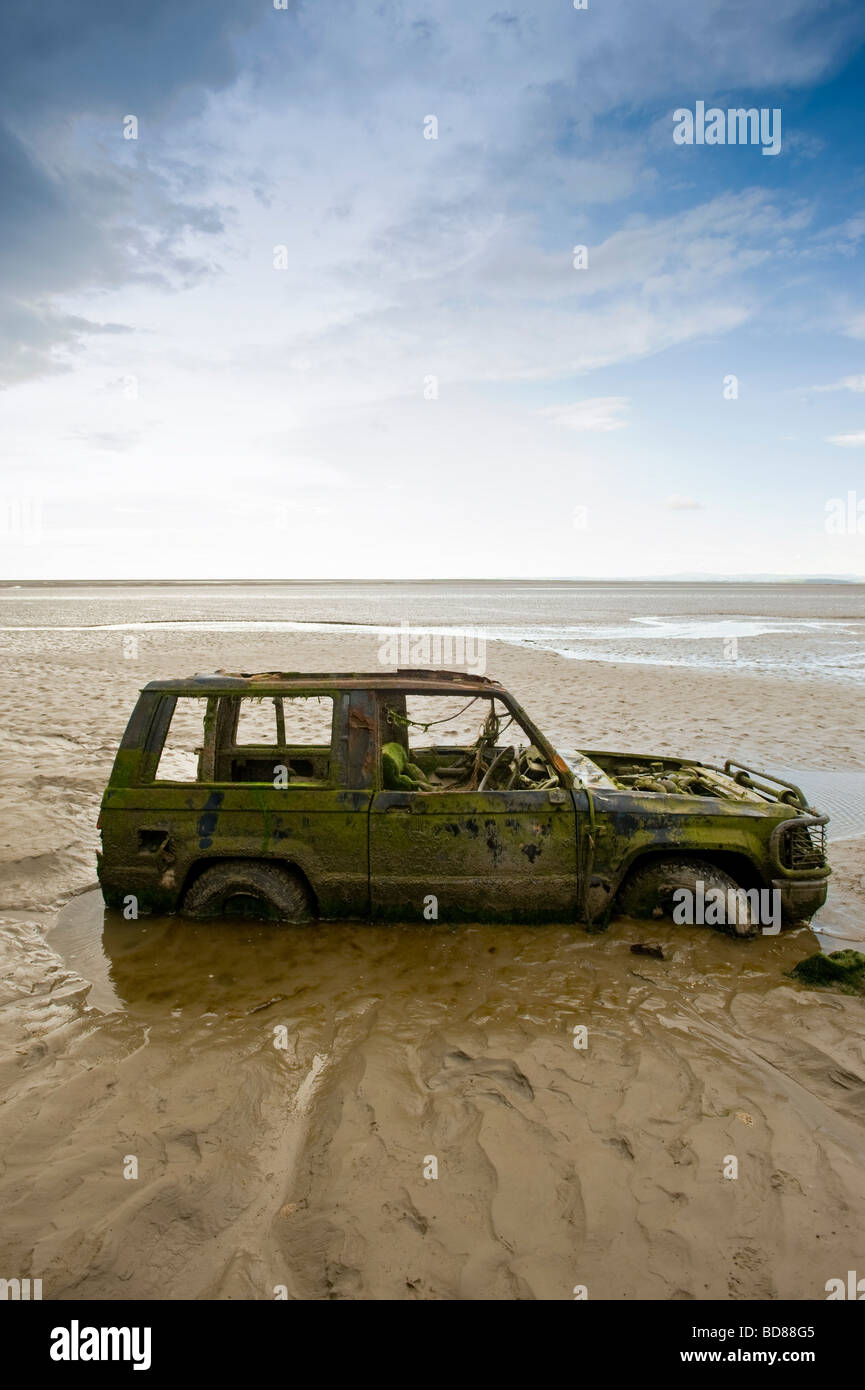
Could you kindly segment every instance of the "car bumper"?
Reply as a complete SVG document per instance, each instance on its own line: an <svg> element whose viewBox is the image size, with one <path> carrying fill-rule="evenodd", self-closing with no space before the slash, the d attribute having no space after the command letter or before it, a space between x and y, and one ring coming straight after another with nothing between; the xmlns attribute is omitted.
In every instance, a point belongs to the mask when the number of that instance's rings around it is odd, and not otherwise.
<svg viewBox="0 0 865 1390"><path fill-rule="evenodd" d="M828 877L823 877L818 879L804 880L777 879L772 881L772 888L779 890L782 915L784 924L809 920L826 901L828 890Z"/></svg>

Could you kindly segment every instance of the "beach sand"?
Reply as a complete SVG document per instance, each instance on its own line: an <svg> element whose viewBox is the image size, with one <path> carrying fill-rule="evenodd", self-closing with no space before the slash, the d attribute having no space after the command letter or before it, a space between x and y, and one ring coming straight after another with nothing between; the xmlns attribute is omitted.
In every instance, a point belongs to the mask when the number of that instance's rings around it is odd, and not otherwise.
<svg viewBox="0 0 865 1390"><path fill-rule="evenodd" d="M45 1298L314 1298L570 1299L584 1285L590 1298L825 1298L825 1282L860 1266L865 1179L865 1011L863 1000L795 985L786 972L819 945L810 929L740 943L706 929L617 921L601 936L573 927L324 926L296 930L105 918L93 884L97 805L138 688L148 680L214 669L378 670L378 639L346 631L345 635L148 632L127 660L118 633L79 633L14 648L0 674L2 813L0 824L0 1052L2 1267L7 1276L42 1277ZM815 681L571 660L492 642L486 664L561 746L667 752L774 765L865 769L857 690ZM831 846L836 873L825 918L831 930L861 936L865 911L865 840L844 839ZM635 942L661 944L665 960L631 954Z"/></svg>

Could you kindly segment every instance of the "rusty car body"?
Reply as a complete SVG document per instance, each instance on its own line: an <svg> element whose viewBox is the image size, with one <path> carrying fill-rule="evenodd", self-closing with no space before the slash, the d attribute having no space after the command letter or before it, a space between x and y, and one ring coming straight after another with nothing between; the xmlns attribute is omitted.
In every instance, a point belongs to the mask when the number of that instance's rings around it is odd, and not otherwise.
<svg viewBox="0 0 865 1390"><path fill-rule="evenodd" d="M249 913L287 920L349 918L418 920L432 901L438 920L577 921L603 925L617 909L633 910L634 883L654 884L653 870L681 866L680 882L707 873L743 889L778 889L785 924L808 919L825 900L829 870L823 839L827 818L813 809L798 788L730 761L721 769L687 758L586 750L563 757L498 681L458 672L403 670L363 674L215 673L149 683L141 692L120 745L101 807L98 873L106 905L135 903L136 911L196 915ZM476 737L441 744L437 701L464 702L463 725L475 718ZM192 730L181 771L166 763L167 736L182 708ZM410 717L419 700L424 718Z"/></svg>

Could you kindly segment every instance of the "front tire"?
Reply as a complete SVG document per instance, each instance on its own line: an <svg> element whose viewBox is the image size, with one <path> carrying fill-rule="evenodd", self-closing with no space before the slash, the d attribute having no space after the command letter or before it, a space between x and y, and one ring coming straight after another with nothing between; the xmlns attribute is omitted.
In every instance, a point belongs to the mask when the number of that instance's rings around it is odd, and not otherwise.
<svg viewBox="0 0 865 1390"><path fill-rule="evenodd" d="M723 892L725 904L729 902L728 892L739 890L740 886L730 875L709 862L683 858L652 861L634 870L628 877L616 899L617 908L624 915L640 919L663 917L672 919L676 901L674 894L679 890L685 890L696 897L698 883L702 885L704 894L708 895L711 889ZM754 921L749 902L737 902L736 921L706 924L712 928L742 938L756 935L758 924Z"/></svg>
<svg viewBox="0 0 865 1390"><path fill-rule="evenodd" d="M280 865L256 861L226 860L206 868L189 888L184 897L182 911L184 915L195 918L209 918L223 916L242 916L262 920L302 923L308 922L314 917L309 891L299 876Z"/></svg>

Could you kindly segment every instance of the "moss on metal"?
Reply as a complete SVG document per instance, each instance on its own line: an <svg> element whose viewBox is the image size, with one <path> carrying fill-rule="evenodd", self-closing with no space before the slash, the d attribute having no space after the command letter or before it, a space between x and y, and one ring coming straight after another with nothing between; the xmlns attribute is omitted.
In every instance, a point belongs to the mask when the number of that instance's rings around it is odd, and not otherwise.
<svg viewBox="0 0 865 1390"><path fill-rule="evenodd" d="M101 809L103 847L97 866L106 901L115 906L134 894L142 911L177 911L197 873L220 858L274 860L304 875L322 916L375 916L385 894L395 895L395 910L416 910L427 892L437 892L440 913L480 920L580 920L604 928L625 880L646 858L679 856L714 864L744 887L780 889L785 923L807 919L824 902L829 871L821 846L812 847L804 827L822 823L800 792L761 773L759 783L746 770L716 769L665 755L604 752L576 754L577 776L510 694L496 682L459 673L431 671L333 675L214 673L177 681L152 682L141 694L121 744ZM411 721L389 719L395 705L414 692L500 701L531 742L516 760L499 743L499 722L488 718L478 744L455 748L445 767L452 783L442 784L439 749L412 749L387 734ZM335 706L330 746L283 745L245 747L240 771L233 768L238 701L248 697L331 698ZM157 769L176 699L193 694L207 704L197 781L185 782L157 779ZM291 771L284 782L273 776L277 764Z"/></svg>

